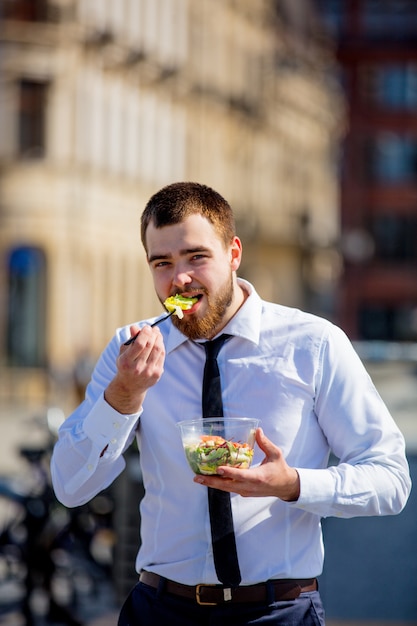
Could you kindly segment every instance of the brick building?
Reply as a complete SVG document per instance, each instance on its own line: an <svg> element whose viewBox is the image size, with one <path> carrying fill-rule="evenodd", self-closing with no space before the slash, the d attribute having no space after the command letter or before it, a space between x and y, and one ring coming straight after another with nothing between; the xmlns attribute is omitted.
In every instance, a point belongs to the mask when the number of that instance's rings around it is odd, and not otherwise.
<svg viewBox="0 0 417 626"><path fill-rule="evenodd" d="M338 320L352 339L368 340L411 341L417 340L417 4L412 0L318 0L317 5L335 39L348 110L348 124L341 165L341 247L344 257L344 270L340 286Z"/></svg>

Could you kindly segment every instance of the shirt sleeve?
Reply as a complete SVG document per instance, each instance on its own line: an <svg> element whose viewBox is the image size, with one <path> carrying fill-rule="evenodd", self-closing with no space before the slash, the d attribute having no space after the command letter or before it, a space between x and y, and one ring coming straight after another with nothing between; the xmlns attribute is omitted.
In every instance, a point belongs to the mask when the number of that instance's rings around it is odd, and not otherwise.
<svg viewBox="0 0 417 626"><path fill-rule="evenodd" d="M411 481L405 451L404 439L361 361L343 331L332 325L327 339L322 346L317 378L315 407L318 421L338 462L326 469L297 468L300 476L301 490L299 500L292 505L323 517L332 516L347 518L358 516L371 516L398 514L406 504L411 487Z"/></svg>
<svg viewBox="0 0 417 626"><path fill-rule="evenodd" d="M65 505L70 507L82 505L110 485L125 467L123 453L134 439L140 413L129 415L120 414L109 405L104 398L104 391L116 372L116 359L119 352L120 341L117 334L104 351L96 366L86 392L86 399L64 422L59 431L58 440L55 445L51 461L51 472L53 485L57 498Z"/></svg>

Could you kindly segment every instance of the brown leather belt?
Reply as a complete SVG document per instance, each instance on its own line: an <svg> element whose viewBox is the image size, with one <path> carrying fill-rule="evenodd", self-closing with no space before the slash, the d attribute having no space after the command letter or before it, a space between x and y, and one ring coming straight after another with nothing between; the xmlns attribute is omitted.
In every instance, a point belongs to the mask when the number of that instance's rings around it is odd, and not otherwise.
<svg viewBox="0 0 417 626"><path fill-rule="evenodd" d="M239 587L230 589L219 585L201 584L194 586L185 585L163 578L157 574L146 571L142 571L139 578L140 582L157 589L162 582L164 591L171 594L196 601L200 605L212 606L228 602L237 603L264 602L269 601L294 600L303 592L314 591L318 589L317 578L303 579L289 579L271 580L267 583ZM272 587L274 597L270 600L270 591Z"/></svg>

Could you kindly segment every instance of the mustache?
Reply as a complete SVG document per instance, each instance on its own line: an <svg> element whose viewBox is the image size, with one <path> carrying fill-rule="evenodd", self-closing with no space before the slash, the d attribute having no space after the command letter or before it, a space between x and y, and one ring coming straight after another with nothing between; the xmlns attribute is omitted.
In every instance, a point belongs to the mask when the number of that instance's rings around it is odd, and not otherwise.
<svg viewBox="0 0 417 626"><path fill-rule="evenodd" d="M190 294L194 297L196 297L208 294L208 290L205 288L201 287L195 288L189 287L187 288L180 290L182 291L176 290L177 291L171 293L171 296L175 297L179 292L182 295Z"/></svg>

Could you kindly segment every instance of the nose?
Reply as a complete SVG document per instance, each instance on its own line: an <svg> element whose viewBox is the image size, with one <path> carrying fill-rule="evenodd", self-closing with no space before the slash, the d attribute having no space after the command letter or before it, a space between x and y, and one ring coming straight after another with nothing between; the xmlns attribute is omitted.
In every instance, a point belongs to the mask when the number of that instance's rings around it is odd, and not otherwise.
<svg viewBox="0 0 417 626"><path fill-rule="evenodd" d="M192 278L186 268L180 266L176 266L174 270L172 281L173 285L177 288L180 289L192 282Z"/></svg>

